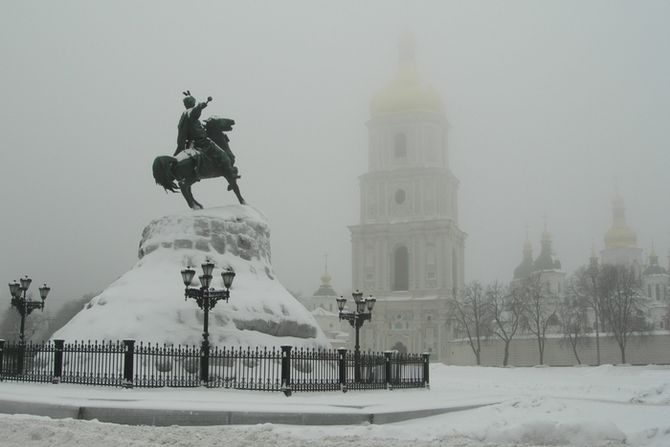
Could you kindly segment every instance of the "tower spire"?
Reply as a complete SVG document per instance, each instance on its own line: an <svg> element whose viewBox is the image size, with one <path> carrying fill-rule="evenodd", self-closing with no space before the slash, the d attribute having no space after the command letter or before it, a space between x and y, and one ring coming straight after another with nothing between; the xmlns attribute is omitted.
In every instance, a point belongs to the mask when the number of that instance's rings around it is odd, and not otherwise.
<svg viewBox="0 0 670 447"><path fill-rule="evenodd" d="M329 274L328 271L328 254L324 254L325 262L325 268L324 273L321 277L322 285L328 285L329 287L329 284L332 278Z"/></svg>
<svg viewBox="0 0 670 447"><path fill-rule="evenodd" d="M625 207L623 199L617 192L612 202L612 225L605 236L605 241L606 249L620 247L618 248L635 247L636 245L636 236L635 234L626 223Z"/></svg>
<svg viewBox="0 0 670 447"><path fill-rule="evenodd" d="M529 228L526 223L525 230L526 235L522 250L523 256L522 261L515 269L513 275L515 279L521 279L526 278L532 273L533 267L533 262L532 247L531 243L529 239Z"/></svg>
<svg viewBox="0 0 670 447"><path fill-rule="evenodd" d="M398 46L399 56L399 67L401 70L405 69L409 67L415 67L416 63L416 48L414 36L411 32L406 32L400 37Z"/></svg>
<svg viewBox="0 0 670 447"><path fill-rule="evenodd" d="M650 265L658 265L658 257L655 251L653 239L652 238L651 245L651 249L649 257L649 261Z"/></svg>
<svg viewBox="0 0 670 447"><path fill-rule="evenodd" d="M544 220L544 230L542 236L540 253L534 263L535 270L543 270L560 269L560 262L556 259L554 259L554 254L552 248L552 244L551 235L548 230L547 217L545 213Z"/></svg>

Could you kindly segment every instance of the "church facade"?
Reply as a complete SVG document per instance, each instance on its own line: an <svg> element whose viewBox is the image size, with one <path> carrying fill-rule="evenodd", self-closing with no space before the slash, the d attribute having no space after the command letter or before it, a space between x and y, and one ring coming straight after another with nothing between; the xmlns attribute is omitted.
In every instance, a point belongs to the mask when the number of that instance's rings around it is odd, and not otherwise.
<svg viewBox="0 0 670 447"><path fill-rule="evenodd" d="M421 83L417 73L413 42L408 37L400 43L398 71L394 79L372 99L368 129L368 169L360 178L360 221L351 227L353 288L378 298L372 319L361 329L361 349L430 352L434 361L443 358L449 333L447 302L464 284L464 250L466 235L458 226L458 180L451 172L448 159L447 122L441 97L431 88Z"/></svg>

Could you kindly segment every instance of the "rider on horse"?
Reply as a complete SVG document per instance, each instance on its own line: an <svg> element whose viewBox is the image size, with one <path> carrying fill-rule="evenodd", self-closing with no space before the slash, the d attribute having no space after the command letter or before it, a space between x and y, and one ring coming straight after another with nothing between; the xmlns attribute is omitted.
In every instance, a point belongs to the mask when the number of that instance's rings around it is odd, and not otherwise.
<svg viewBox="0 0 670 447"><path fill-rule="evenodd" d="M241 194L237 181L240 177L237 169L234 165L235 157L230 150L225 132L230 131L234 124L234 120L217 117L211 117L206 120L204 127L200 121L201 112L213 98L208 97L206 102L197 104L195 99L188 90L185 94L184 103L186 109L181 116L178 127L178 142L174 157L166 156L159 156L155 158L151 168L155 182L167 191L175 192L180 191L184 197L189 207L193 209L202 209L203 207L193 196L191 187L194 183L204 179L223 177L228 181L228 190L234 192L240 204L246 203ZM190 150L191 146L195 150L195 154ZM183 152L182 157L177 155Z"/></svg>
<svg viewBox="0 0 670 447"><path fill-rule="evenodd" d="M196 103L196 99L190 94L190 91L186 91L183 102L186 109L182 114L178 126L177 148L174 154L175 156L186 149L192 144L194 148L202 153L214 164L219 166L226 171L231 170L233 162L226 152L209 138L205 130L200 121L201 112L213 98L208 97L206 102Z"/></svg>

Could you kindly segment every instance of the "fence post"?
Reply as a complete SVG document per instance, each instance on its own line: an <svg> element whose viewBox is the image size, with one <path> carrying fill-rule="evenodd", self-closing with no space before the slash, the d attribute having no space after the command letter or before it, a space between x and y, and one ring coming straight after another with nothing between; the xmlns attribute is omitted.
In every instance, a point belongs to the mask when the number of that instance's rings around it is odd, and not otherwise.
<svg viewBox="0 0 670 447"><path fill-rule="evenodd" d="M423 354L422 352L423 364L423 377L422 382L424 387L428 389L430 388L429 383L429 366L430 364L429 359L430 353L424 352Z"/></svg>
<svg viewBox="0 0 670 447"><path fill-rule="evenodd" d="M3 365L4 349L5 341L4 339L0 339L0 379L2 379L3 369Z"/></svg>
<svg viewBox="0 0 670 447"><path fill-rule="evenodd" d="M201 345L200 356L200 381L201 386L207 387L209 384L209 366L210 352L210 348L208 340L204 340Z"/></svg>
<svg viewBox="0 0 670 447"><path fill-rule="evenodd" d="M17 358L17 371L18 375L22 376L24 372L24 365L26 345L25 340L21 339L19 342L19 348Z"/></svg>
<svg viewBox="0 0 670 447"><path fill-rule="evenodd" d="M291 395L292 391L291 386L291 352L292 346L288 345L281 345L282 353L281 381L281 389L287 397Z"/></svg>
<svg viewBox="0 0 670 447"><path fill-rule="evenodd" d="M348 350L345 348L337 348L338 356L339 381L341 392L347 392L347 387L346 382L347 378L346 361L346 354Z"/></svg>
<svg viewBox="0 0 670 447"><path fill-rule="evenodd" d="M125 339L127 340L123 340L124 346L124 377L123 386L126 388L133 388L134 357L134 352L135 340Z"/></svg>
<svg viewBox="0 0 670 447"><path fill-rule="evenodd" d="M64 340L60 339L56 339L54 342L54 355L53 374L52 383L56 384L60 383L62 377L63 361Z"/></svg>
<svg viewBox="0 0 670 447"><path fill-rule="evenodd" d="M388 390L393 390L392 371L392 366L391 361L394 351L384 351L385 363L385 374L386 386Z"/></svg>

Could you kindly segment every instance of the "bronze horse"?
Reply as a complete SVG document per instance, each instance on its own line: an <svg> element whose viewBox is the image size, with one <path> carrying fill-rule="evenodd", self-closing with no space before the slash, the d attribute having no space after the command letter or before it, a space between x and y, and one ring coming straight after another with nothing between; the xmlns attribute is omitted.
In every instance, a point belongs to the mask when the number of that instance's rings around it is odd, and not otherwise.
<svg viewBox="0 0 670 447"><path fill-rule="evenodd" d="M180 153L176 157L168 156L157 156L153 163L153 174L155 181L167 191L175 192L180 191L191 209L200 209L204 207L193 197L191 186L199 180L220 177L224 177L228 182L228 190L234 192L240 204L245 204L237 182L238 176L238 169L234 165L235 157L228 145L228 138L225 132L232 130L234 121L226 118L212 117L206 120L204 125L208 138L221 148L227 156L222 164L214 164L206 154L196 149L188 149Z"/></svg>

